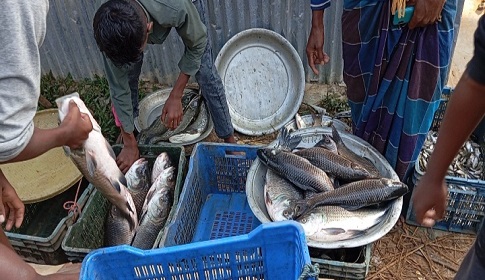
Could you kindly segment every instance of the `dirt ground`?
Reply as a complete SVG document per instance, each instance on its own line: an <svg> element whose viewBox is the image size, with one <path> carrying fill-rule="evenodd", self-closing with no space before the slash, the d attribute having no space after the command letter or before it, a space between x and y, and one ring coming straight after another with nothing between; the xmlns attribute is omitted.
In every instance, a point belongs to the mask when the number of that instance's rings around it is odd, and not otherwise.
<svg viewBox="0 0 485 280"><path fill-rule="evenodd" d="M411 226L400 220L388 234L374 243L370 261L370 269L367 279L452 279L456 272L464 256L474 241L474 235L445 232L437 230ZM457 83L473 53L473 34L477 25L478 19L481 14L476 11L480 0L467 0L465 4L458 37L451 66L448 85L454 87ZM305 90L304 103L317 104L328 93L334 93L345 94L345 85L329 85L307 84ZM260 137L253 137L235 133L239 144L264 145L274 140L276 133ZM49 266L31 264L38 272L45 275L59 270L63 265ZM220 142L213 132L205 141ZM188 146L185 153L190 156L193 146Z"/></svg>

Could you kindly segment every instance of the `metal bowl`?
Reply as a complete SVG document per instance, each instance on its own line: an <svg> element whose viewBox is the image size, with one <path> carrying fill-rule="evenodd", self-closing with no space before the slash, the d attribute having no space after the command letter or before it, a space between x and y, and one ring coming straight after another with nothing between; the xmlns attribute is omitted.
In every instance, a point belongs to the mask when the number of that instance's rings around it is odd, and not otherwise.
<svg viewBox="0 0 485 280"><path fill-rule="evenodd" d="M215 63L224 85L231 118L235 130L247 135L263 135L277 131L295 115L303 99L305 83L304 68L301 60L298 54L291 44L281 35L273 31L260 28L254 28L240 32L227 41L217 56Z"/></svg>
<svg viewBox="0 0 485 280"><path fill-rule="evenodd" d="M134 125L138 132L148 127L152 124L154 120L160 117L163 107L172 89L173 88L166 88L154 92L148 95L142 99L139 103L139 115L134 121ZM206 129L199 137L194 139L194 140L181 143L176 143L183 145L190 145L201 141L207 137L211 132L213 128L213 122L209 112L207 112L208 123ZM185 89L184 94L193 90L191 89Z"/></svg>
<svg viewBox="0 0 485 280"><path fill-rule="evenodd" d="M368 230L368 234L345 240L333 242L320 242L307 238L307 243L309 247L328 249L359 247L373 242L387 234L393 227L399 218L401 211L404 198L400 197L393 202L390 209L382 221ZM251 166L247 177L246 188L246 193L249 205L255 216L263 223L273 222L272 221L267 211L264 199L264 189L265 179L267 168L257 158ZM340 131L340 135L346 146L359 155L364 156L371 160L378 169L382 176L395 180L399 180L399 178L387 161L376 149L362 139L344 131ZM302 137L302 141L298 147L306 148L311 147L316 143L321 140L323 134L331 135L331 128L327 127L313 127L298 130L292 133L292 135L297 135ZM270 147L276 147L276 140L268 145Z"/></svg>
<svg viewBox="0 0 485 280"><path fill-rule="evenodd" d="M321 118L322 122L321 123L321 127L330 127L334 125L338 131L349 132L351 132L351 128L345 123L339 120L326 115L322 115ZM312 127L313 125L314 120L312 115L302 115L301 117L307 127ZM288 123L284 125L285 128L291 130L289 131L294 131L298 129L295 119L291 119Z"/></svg>

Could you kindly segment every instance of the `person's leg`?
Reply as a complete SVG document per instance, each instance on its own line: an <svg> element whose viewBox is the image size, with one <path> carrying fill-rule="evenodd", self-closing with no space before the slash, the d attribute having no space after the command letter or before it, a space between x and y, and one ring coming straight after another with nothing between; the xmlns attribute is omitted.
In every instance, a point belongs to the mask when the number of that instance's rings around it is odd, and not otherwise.
<svg viewBox="0 0 485 280"><path fill-rule="evenodd" d="M224 88L220 77L214 64L209 32L208 29L208 42L204 53L202 57L200 69L196 74L195 77L200 87L201 93L204 98L214 124L214 128L217 136L223 139L227 143L235 143L234 131L230 116ZM204 4L202 0L198 0L194 2L203 23L207 26L207 23Z"/></svg>
<svg viewBox="0 0 485 280"><path fill-rule="evenodd" d="M485 279L485 227L482 227L479 233L475 242L472 246L463 260L458 271L455 276L454 280L472 280Z"/></svg>

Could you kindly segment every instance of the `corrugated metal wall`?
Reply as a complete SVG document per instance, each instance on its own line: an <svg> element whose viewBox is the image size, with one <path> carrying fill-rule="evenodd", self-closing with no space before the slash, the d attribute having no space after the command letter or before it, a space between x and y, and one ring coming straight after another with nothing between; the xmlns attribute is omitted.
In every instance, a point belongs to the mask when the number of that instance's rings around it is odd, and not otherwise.
<svg viewBox="0 0 485 280"><path fill-rule="evenodd" d="M283 0L273 1L243 0L205 0L210 24L209 28L214 52L214 59L224 44L233 36L243 30L251 28L266 28L274 31L285 37L297 51L305 68L307 81L317 81L323 83L341 82L343 65L341 56L341 25L340 18L342 11L342 5L332 5L325 13L325 51L331 58L331 63L321 68L320 75L315 77L307 64L305 49L311 21L311 11L309 5L310 0L300 1ZM47 34L41 52L43 74L51 71L56 76L65 76L70 73L75 79L92 78L95 74L104 76L100 53L97 48L92 31L92 19L96 10L104 0L50 0L50 8L47 25ZM177 64L182 54L183 46L179 37L173 31L163 45L148 46L142 71L142 78L165 84L173 84L178 74ZM459 13L460 15L464 0L460 0Z"/></svg>
<svg viewBox="0 0 485 280"><path fill-rule="evenodd" d="M104 76L101 58L94 39L92 29L92 19L96 10L104 1L100 0L50 0L50 8L47 25L47 34L41 50L43 74L51 71L56 76L65 76L70 73L75 79L92 78L95 74ZM312 73L307 64L305 50L307 38L310 29L311 13L308 1L292 1L288 0L268 1L246 0L242 1L212 0L201 0L206 2L207 11L210 23L209 30L213 44L214 58L228 39L243 30L256 27L270 29L285 37L299 53L307 73ZM177 63L181 56L183 50L182 43L177 34L170 34L165 44L148 47L142 70L142 78L166 84L170 84L174 82L178 73ZM341 5L334 5L326 13L327 37L325 47L327 53L334 58L330 64L322 68L319 78L312 74L307 76L307 80L318 80L322 82L341 82L342 63L341 59L340 24Z"/></svg>

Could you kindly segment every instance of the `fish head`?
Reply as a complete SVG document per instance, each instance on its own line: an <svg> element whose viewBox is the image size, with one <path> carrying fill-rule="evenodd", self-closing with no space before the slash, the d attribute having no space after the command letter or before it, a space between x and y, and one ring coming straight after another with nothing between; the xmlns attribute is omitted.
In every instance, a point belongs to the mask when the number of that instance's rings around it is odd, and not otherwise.
<svg viewBox="0 0 485 280"><path fill-rule="evenodd" d="M125 175L127 182L127 186L131 189L135 189L142 188L147 184L150 177L149 172L148 162L145 158L140 158L132 164L132 165Z"/></svg>
<svg viewBox="0 0 485 280"><path fill-rule="evenodd" d="M337 151L337 146L335 142L330 135L324 134L322 136L322 140L321 140L314 145L317 147L321 147L336 153Z"/></svg>
<svg viewBox="0 0 485 280"><path fill-rule="evenodd" d="M270 165L277 162L277 155L282 152L280 151L282 150L270 148L262 148L257 150L257 155L260 160L266 165Z"/></svg>
<svg viewBox="0 0 485 280"><path fill-rule="evenodd" d="M304 230L306 236L310 236L314 235L318 232L320 231L322 224L322 219L324 219L325 218L323 213L319 213L320 217L315 213L311 212L303 216L295 220L301 224Z"/></svg>
<svg viewBox="0 0 485 280"><path fill-rule="evenodd" d="M62 122L69 112L69 105L71 101L75 102L81 113L88 115L93 125L93 129L100 128L100 127L96 120L94 118L89 110L81 99L78 93L74 91L74 93L60 97L55 100L58 108L59 120L61 122Z"/></svg>

